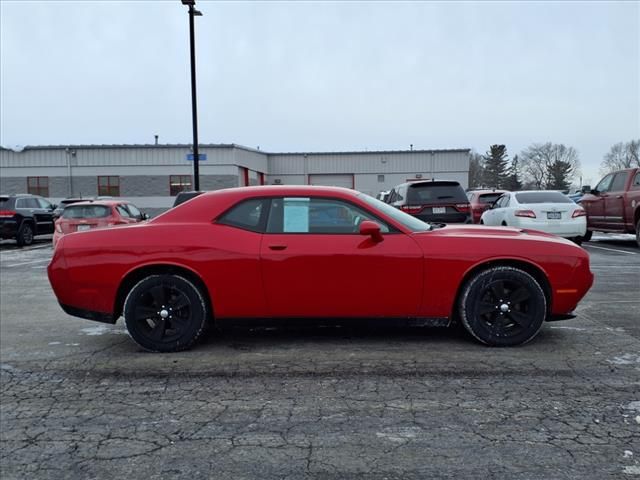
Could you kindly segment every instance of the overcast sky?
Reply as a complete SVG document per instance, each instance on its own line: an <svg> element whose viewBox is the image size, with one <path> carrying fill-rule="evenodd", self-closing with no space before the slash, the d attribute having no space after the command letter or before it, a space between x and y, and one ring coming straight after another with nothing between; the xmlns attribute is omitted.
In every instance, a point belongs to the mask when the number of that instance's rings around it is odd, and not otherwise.
<svg viewBox="0 0 640 480"><path fill-rule="evenodd" d="M640 137L640 10L638 2L463 2L219 2L199 0L196 7L205 15L196 19L199 125L201 143L236 143L269 151L319 151L389 149L471 148L483 154L491 143L505 143L511 157L531 143L550 141L574 146L580 153L585 179L597 180L599 163L612 144ZM2 145L153 143L153 134L159 134L161 143L190 143L191 127L187 9L178 0L116 1L0 1L1 120L0 141Z"/></svg>

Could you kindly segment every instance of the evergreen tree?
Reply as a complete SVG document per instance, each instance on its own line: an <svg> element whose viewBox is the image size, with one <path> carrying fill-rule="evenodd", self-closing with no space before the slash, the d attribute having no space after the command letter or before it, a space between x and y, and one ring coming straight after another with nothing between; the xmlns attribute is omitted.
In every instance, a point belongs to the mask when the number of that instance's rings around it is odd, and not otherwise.
<svg viewBox="0 0 640 480"><path fill-rule="evenodd" d="M505 184L505 189L512 191L517 191L521 190L523 185L520 178L520 173L518 163L518 155L515 155L511 162L511 166L509 168L507 178Z"/></svg>
<svg viewBox="0 0 640 480"><path fill-rule="evenodd" d="M557 160L549 166L546 188L554 190L565 190L569 189L571 182L571 177L573 173L573 167L568 161Z"/></svg>
<svg viewBox="0 0 640 480"><path fill-rule="evenodd" d="M507 178L507 171L508 157L505 145L491 145L489 150L485 156L484 181L487 187L500 188L504 188Z"/></svg>

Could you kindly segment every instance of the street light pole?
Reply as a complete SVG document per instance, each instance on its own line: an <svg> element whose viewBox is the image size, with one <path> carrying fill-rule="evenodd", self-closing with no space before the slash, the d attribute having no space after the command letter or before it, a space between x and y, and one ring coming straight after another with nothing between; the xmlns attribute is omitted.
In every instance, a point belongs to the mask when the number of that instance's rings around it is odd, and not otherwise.
<svg viewBox="0 0 640 480"><path fill-rule="evenodd" d="M192 104L193 143L194 181L194 190L200 190L199 175L199 157L198 136L197 113L196 77L195 41L194 28L194 16L202 16L201 12L195 9L195 0L181 0L183 5L187 5L189 9L190 47L191 82Z"/></svg>

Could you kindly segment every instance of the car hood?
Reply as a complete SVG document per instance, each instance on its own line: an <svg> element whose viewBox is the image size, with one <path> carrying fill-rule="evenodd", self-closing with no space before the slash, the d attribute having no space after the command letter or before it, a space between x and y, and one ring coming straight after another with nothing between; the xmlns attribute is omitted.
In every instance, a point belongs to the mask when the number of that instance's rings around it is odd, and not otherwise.
<svg viewBox="0 0 640 480"><path fill-rule="evenodd" d="M432 235L448 237L475 238L499 238L503 239L510 238L534 238L547 241L573 245L571 241L548 233L532 229L527 229L511 227L492 227L481 225L448 225L429 231L416 233L416 235Z"/></svg>

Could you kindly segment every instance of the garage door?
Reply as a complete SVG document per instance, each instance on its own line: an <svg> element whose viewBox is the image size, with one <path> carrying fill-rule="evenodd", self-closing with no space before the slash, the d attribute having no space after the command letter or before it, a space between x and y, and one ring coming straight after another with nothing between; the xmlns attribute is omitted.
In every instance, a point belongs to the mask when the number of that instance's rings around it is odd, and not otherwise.
<svg viewBox="0 0 640 480"><path fill-rule="evenodd" d="M354 188L354 179L352 174L313 174L309 176L309 184L312 185L333 186L349 188Z"/></svg>

